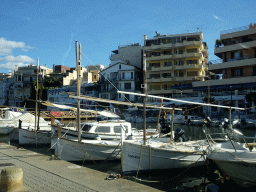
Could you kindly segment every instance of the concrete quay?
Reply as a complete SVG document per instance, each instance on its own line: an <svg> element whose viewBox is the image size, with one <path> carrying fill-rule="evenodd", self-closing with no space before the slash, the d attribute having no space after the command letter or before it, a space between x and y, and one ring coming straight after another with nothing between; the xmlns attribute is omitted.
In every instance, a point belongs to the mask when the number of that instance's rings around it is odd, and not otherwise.
<svg viewBox="0 0 256 192"><path fill-rule="evenodd" d="M51 160L51 156L39 153L22 148L18 148L15 146L4 143L0 143L0 171L8 167L14 166L19 167L23 170L23 191L33 191L31 192L40 191L61 191L83 192L108 191L118 192L127 191L145 191L150 192L161 191L161 190L130 180L121 178L112 180L106 180L109 174L81 166L68 162L61 160Z"/></svg>

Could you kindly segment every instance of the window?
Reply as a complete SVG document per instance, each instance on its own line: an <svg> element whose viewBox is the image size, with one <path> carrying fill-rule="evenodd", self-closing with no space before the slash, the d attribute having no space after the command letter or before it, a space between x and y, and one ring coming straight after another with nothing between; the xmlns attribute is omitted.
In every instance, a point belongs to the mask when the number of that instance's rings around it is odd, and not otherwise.
<svg viewBox="0 0 256 192"><path fill-rule="evenodd" d="M198 76L198 72L196 71L189 71L188 73L187 71L187 76Z"/></svg>
<svg viewBox="0 0 256 192"><path fill-rule="evenodd" d="M164 62L164 66L171 66L171 62Z"/></svg>
<svg viewBox="0 0 256 192"><path fill-rule="evenodd" d="M131 72L131 79L133 79L133 72Z"/></svg>
<svg viewBox="0 0 256 192"><path fill-rule="evenodd" d="M121 69L121 65L119 65L119 69Z"/></svg>
<svg viewBox="0 0 256 192"><path fill-rule="evenodd" d="M189 53L196 53L197 52L197 48L190 48L192 49L187 49L186 52Z"/></svg>
<svg viewBox="0 0 256 192"><path fill-rule="evenodd" d="M82 127L82 131L86 131L86 132L90 130L91 126L92 125L85 125Z"/></svg>
<svg viewBox="0 0 256 192"><path fill-rule="evenodd" d="M131 89L131 83L125 83L124 86L125 84L125 89Z"/></svg>
<svg viewBox="0 0 256 192"><path fill-rule="evenodd" d="M95 130L96 133L110 133L110 127L102 126L98 126Z"/></svg>
<svg viewBox="0 0 256 192"><path fill-rule="evenodd" d="M121 133L121 128L122 130L121 126L114 126L114 133ZM125 133L128 133L128 126L125 125L124 127L125 129Z"/></svg>

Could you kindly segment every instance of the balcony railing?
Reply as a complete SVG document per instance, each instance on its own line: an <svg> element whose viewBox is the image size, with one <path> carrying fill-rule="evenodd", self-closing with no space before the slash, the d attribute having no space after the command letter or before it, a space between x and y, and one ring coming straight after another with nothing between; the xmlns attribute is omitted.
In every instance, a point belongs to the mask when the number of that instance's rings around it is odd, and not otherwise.
<svg viewBox="0 0 256 192"><path fill-rule="evenodd" d="M221 31L220 34L221 35L225 34L232 33L240 31L248 30L249 29L249 25L245 26L244 26L236 28L225 30Z"/></svg>

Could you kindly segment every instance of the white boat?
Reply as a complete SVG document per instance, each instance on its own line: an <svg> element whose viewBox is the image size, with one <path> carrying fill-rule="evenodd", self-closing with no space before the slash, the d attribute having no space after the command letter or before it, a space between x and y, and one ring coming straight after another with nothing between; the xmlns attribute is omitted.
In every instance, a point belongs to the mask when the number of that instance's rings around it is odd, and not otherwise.
<svg viewBox="0 0 256 192"><path fill-rule="evenodd" d="M193 141L181 142L167 143L161 142L155 139L151 139L146 141L146 145L143 145L143 141L139 140L128 141L124 141L122 147L122 172L125 174L131 174L140 171L159 170L175 168L184 168L193 167L197 166L204 165L206 156L204 155L204 151L208 145L206 141Z"/></svg>
<svg viewBox="0 0 256 192"><path fill-rule="evenodd" d="M124 120L103 120L105 121L101 121L83 122L81 124L81 138L84 139L95 139L96 137L100 137L102 141L103 140L120 140L122 126L126 129L125 132L125 139L127 139L132 136L136 139L142 139L143 137L143 131L131 127L131 123ZM78 131L76 130L75 123L71 123L66 126L62 126L62 136L66 138L77 138L78 134ZM159 132L155 129L147 129L146 132L146 137L148 138L153 137L157 137L159 136ZM53 127L54 131L57 132L57 127Z"/></svg>
<svg viewBox="0 0 256 192"><path fill-rule="evenodd" d="M48 138L51 133L51 128L50 121L46 121L42 118L40 116L39 121L39 130L35 131L35 116L29 113L25 113L20 116L16 117L13 121L14 122L9 124L4 128L5 127L1 128L0 129L4 130L8 130L6 132L10 134L10 139L13 140L19 141L19 144L34 144L38 143L45 144L50 144L52 140ZM5 124L1 124L1 126L7 125ZM20 124L19 126L19 122L20 120Z"/></svg>
<svg viewBox="0 0 256 192"><path fill-rule="evenodd" d="M53 136L51 130L51 126L47 123L48 124L44 126L40 125L40 129L35 131L34 129L29 128L25 129L25 128L18 129L19 140L19 144L21 145L28 144L50 144Z"/></svg>
<svg viewBox="0 0 256 192"><path fill-rule="evenodd" d="M185 124L186 120L186 117L184 115L178 114L180 115L176 114L178 115L174 115L174 119L173 123L176 124ZM167 114L165 119L165 123L172 123L172 118L171 114Z"/></svg>
<svg viewBox="0 0 256 192"><path fill-rule="evenodd" d="M190 123L188 124L190 125L203 125L204 121L205 120L201 117L197 116L188 116L188 118L185 123L186 124Z"/></svg>
<svg viewBox="0 0 256 192"><path fill-rule="evenodd" d="M66 161L86 161L91 160L95 161L100 160L116 160L120 159L121 146L120 141L114 140L110 141L104 140L83 140L79 141L77 140L61 138L57 140L57 147L55 147L55 155L59 158Z"/></svg>
<svg viewBox="0 0 256 192"><path fill-rule="evenodd" d="M255 146L255 143L252 144L236 142L231 140L228 141L220 143L215 143L210 146L207 154L208 158L214 161L221 171L226 175L227 175L236 182L243 187L248 187L255 186L256 184L256 150L251 148L253 146ZM248 146L250 146L251 147L249 149Z"/></svg>
<svg viewBox="0 0 256 192"><path fill-rule="evenodd" d="M250 128L255 128L255 123L252 121L248 120L244 118L242 119L234 119L232 123L232 127L235 128L245 128L243 129Z"/></svg>
<svg viewBox="0 0 256 192"><path fill-rule="evenodd" d="M6 110L4 114L2 112L2 115L0 121L0 134L8 134L14 130L16 128L14 127L18 127L19 119L20 119L24 120L23 119L24 114L23 114L19 112L15 112L7 110Z"/></svg>

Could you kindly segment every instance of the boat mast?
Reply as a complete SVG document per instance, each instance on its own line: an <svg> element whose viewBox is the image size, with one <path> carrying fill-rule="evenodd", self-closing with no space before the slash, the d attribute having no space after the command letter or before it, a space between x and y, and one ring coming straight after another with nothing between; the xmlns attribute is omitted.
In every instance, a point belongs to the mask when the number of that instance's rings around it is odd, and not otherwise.
<svg viewBox="0 0 256 192"><path fill-rule="evenodd" d="M76 60L77 76L77 95L78 97L80 96L81 78L81 73L80 75L81 69L81 44L79 44L79 51L78 48L78 43L76 40ZM80 123L81 125L80 119L81 121L80 116L80 99L81 98L77 98L77 123L76 128L78 132L78 141L81 141L81 134Z"/></svg>
<svg viewBox="0 0 256 192"><path fill-rule="evenodd" d="M146 55L144 51L143 52L143 92L145 95L143 98L143 143L145 146L146 142L146 100L147 88L146 73Z"/></svg>
<svg viewBox="0 0 256 192"><path fill-rule="evenodd" d="M36 99L35 106L36 104L35 109L35 133L37 129L36 130L37 122L37 117L38 103L37 104L38 100L38 77L39 63L39 58L37 58L37 71L36 69L37 73L36 86L35 88L36 92Z"/></svg>

